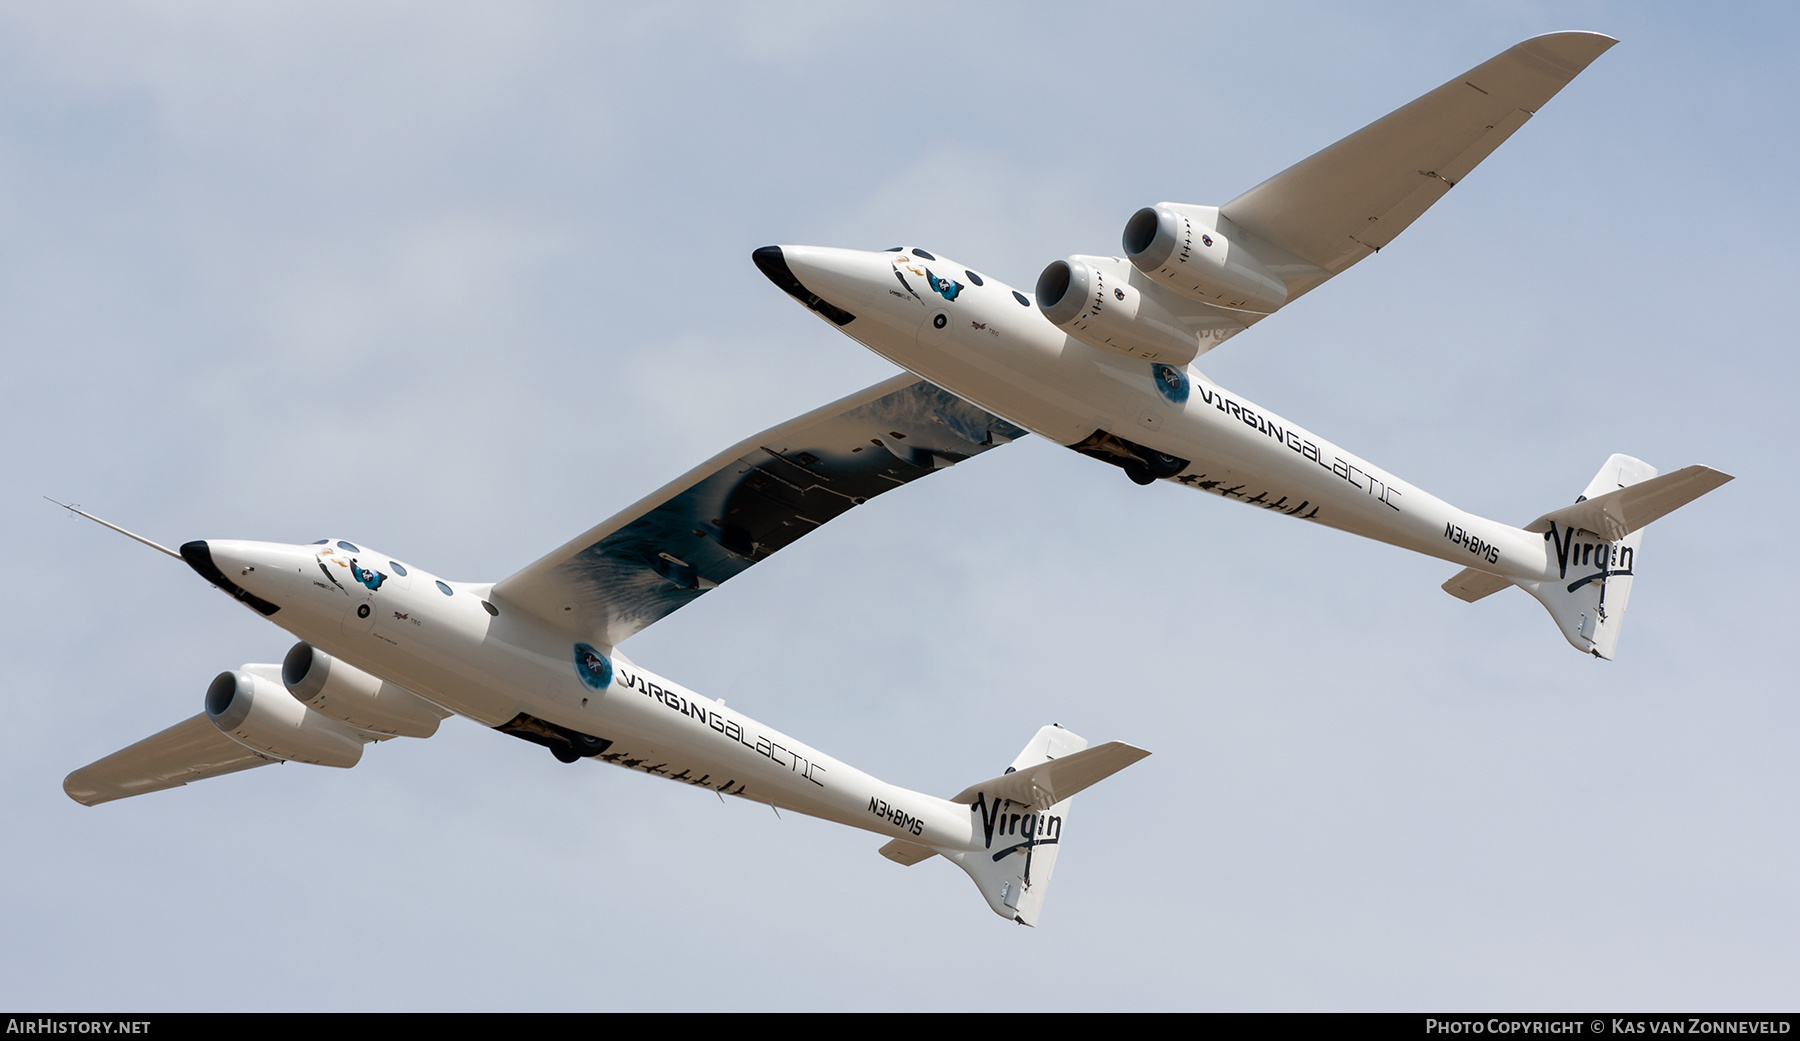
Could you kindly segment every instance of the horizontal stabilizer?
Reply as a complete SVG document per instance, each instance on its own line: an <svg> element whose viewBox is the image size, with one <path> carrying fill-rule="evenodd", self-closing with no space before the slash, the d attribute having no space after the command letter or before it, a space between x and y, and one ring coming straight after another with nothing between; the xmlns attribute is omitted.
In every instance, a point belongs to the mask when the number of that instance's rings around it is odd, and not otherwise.
<svg viewBox="0 0 1800 1041"><path fill-rule="evenodd" d="M937 851L929 847L899 839L895 839L882 846L879 851L881 855L904 866L912 866L937 855Z"/></svg>
<svg viewBox="0 0 1800 1041"><path fill-rule="evenodd" d="M1080 791L1148 756L1150 752L1121 742L1109 742L1056 759L1019 769L969 787L949 800L958 804L973 803L983 792L989 800L1006 799L1039 811L1069 798Z"/></svg>
<svg viewBox="0 0 1800 1041"><path fill-rule="evenodd" d="M205 715L201 713L69 774L64 783L65 792L74 800L88 806L175 787L197 781L280 761L252 750L221 733Z"/></svg>
<svg viewBox="0 0 1800 1041"><path fill-rule="evenodd" d="M1445 591L1458 598L1472 603L1502 590L1512 584L1509 580L1475 568L1466 568L1444 583L1442 587Z"/></svg>
<svg viewBox="0 0 1800 1041"><path fill-rule="evenodd" d="M1551 533L1553 524L1563 528L1589 531L1610 542L1618 540L1731 480L1732 476L1702 465L1693 465L1671 473L1656 477L1546 513L1523 529L1535 533Z"/></svg>

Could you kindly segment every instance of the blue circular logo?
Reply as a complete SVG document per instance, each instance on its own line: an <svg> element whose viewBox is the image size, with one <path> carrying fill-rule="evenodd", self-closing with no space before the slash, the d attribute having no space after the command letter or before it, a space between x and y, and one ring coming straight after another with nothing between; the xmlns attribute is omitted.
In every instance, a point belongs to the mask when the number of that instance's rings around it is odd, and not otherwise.
<svg viewBox="0 0 1800 1041"><path fill-rule="evenodd" d="M611 684L613 676L613 666L608 658L586 643L575 643L574 648L574 662L576 671L583 684L595 690L604 690Z"/></svg>
<svg viewBox="0 0 1800 1041"><path fill-rule="evenodd" d="M1152 365L1153 380L1162 396L1172 404L1184 405L1189 398L1190 384L1186 373L1169 365L1157 363Z"/></svg>

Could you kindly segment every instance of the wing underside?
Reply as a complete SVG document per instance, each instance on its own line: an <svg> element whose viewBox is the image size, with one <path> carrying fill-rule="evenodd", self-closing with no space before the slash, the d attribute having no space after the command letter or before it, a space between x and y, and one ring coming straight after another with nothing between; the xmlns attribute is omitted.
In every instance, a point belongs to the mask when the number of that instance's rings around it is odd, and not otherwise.
<svg viewBox="0 0 1800 1041"><path fill-rule="evenodd" d="M1616 41L1594 32L1561 32L1527 40L1272 177L1221 207L1219 212L1239 228L1318 269L1287 280L1290 301L1390 242L1518 129L1552 97Z"/></svg>
<svg viewBox="0 0 1800 1041"><path fill-rule="evenodd" d="M832 519L878 495L1024 435L1024 430L916 377L905 374L769 430L730 449L494 587L492 597L605 646L615 645Z"/></svg>
<svg viewBox="0 0 1800 1041"><path fill-rule="evenodd" d="M251 750L221 733L202 712L190 718L69 774L64 783L65 792L74 800L88 806L184 785L192 782L281 761Z"/></svg>

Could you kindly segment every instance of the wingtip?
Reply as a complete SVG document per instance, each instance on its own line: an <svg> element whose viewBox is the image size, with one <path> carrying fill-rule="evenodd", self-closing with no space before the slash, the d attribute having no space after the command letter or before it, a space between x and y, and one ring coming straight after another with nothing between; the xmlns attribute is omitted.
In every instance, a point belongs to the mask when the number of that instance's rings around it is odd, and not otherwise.
<svg viewBox="0 0 1800 1041"><path fill-rule="evenodd" d="M1584 69L1601 55L1619 42L1616 38L1601 33L1588 31L1564 31L1537 36L1522 42L1517 49L1566 70L1571 77Z"/></svg>
<svg viewBox="0 0 1800 1041"><path fill-rule="evenodd" d="M1704 475L1709 485L1709 489L1720 487L1736 479L1734 475L1725 472L1708 466L1700 465L1695 468Z"/></svg>
<svg viewBox="0 0 1800 1041"><path fill-rule="evenodd" d="M1665 476L1673 477L1679 475L1688 480L1703 483L1708 492L1734 480L1736 476L1703 464L1693 464L1676 470Z"/></svg>
<svg viewBox="0 0 1800 1041"><path fill-rule="evenodd" d="M1130 756L1132 765L1148 757L1152 754L1149 750L1124 742L1108 742L1120 747L1121 751Z"/></svg>
<svg viewBox="0 0 1800 1041"><path fill-rule="evenodd" d="M78 770L68 775L63 782L63 790L68 797L82 805L91 807L108 800L90 784L78 779L78 775L82 772Z"/></svg>

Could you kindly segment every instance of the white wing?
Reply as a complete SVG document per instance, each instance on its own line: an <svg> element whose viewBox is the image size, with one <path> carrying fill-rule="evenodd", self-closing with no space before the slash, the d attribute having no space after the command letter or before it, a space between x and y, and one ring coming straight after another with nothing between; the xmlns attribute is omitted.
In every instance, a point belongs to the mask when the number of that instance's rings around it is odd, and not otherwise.
<svg viewBox="0 0 1800 1041"><path fill-rule="evenodd" d="M1319 270L1286 281L1290 301L1389 243L1527 121L1544 104L1617 40L1591 32L1562 32L1527 40L1261 183L1220 208L1221 213L1240 228Z"/></svg>
<svg viewBox="0 0 1800 1041"><path fill-rule="evenodd" d="M65 792L74 800L88 806L175 787L195 781L281 761L253 751L222 734L203 713L199 714L69 774L64 783Z"/></svg>

